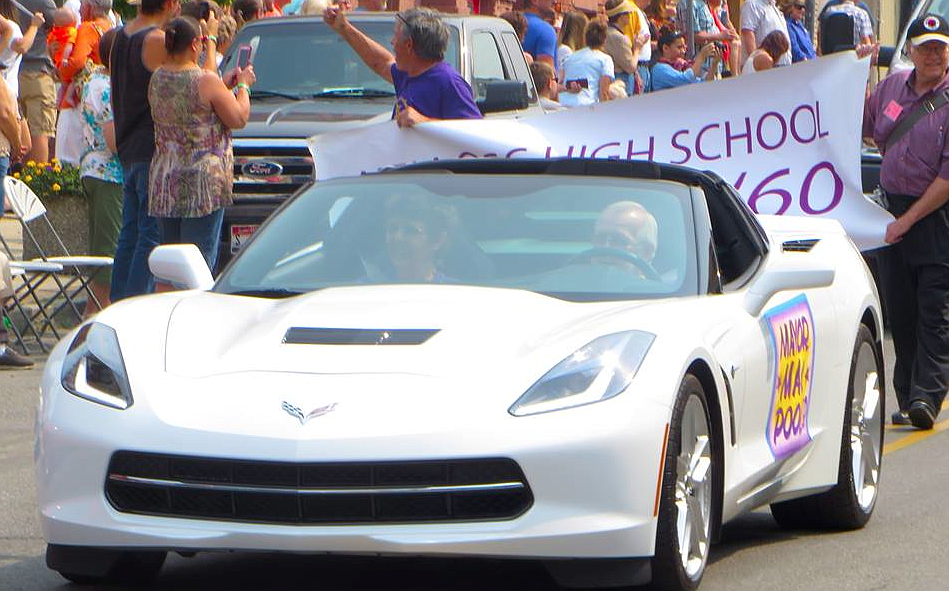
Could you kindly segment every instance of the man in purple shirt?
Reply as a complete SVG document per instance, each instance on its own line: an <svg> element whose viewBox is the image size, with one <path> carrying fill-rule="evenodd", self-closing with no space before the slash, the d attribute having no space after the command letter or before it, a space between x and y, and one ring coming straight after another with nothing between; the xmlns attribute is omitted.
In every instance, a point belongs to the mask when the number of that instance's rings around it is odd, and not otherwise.
<svg viewBox="0 0 949 591"><path fill-rule="evenodd" d="M443 61L450 33L436 12L428 9L415 8L397 14L392 42L392 53L352 25L338 6L331 6L324 14L324 21L349 43L365 63L380 76L394 85L397 99L393 117L400 127L410 127L421 122L444 119L478 119L482 116L474 101L471 88L452 66Z"/></svg>
<svg viewBox="0 0 949 591"><path fill-rule="evenodd" d="M949 24L940 16L929 14L916 19L907 30L914 70L892 74L878 84L865 105L863 135L873 139L884 154L881 172L881 185L888 199L888 209L896 218L886 229L885 241L891 245L883 253L881 264L885 280L884 299L894 342L896 361L893 380L900 408L892 417L895 424L911 424L920 429L931 429L949 387L949 204L949 105L933 110L930 102L949 88ZM927 104L928 113L890 146L888 141L895 128L921 104Z"/></svg>

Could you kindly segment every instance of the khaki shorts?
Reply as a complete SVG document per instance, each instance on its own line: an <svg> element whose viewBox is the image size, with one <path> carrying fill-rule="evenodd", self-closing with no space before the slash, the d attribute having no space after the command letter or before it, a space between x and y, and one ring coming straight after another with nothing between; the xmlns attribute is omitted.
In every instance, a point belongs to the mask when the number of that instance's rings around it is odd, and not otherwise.
<svg viewBox="0 0 949 591"><path fill-rule="evenodd" d="M23 116L27 121L31 134L40 135L55 136L57 110L55 85L51 74L43 72L21 71L19 75L19 95L18 102Z"/></svg>
<svg viewBox="0 0 949 591"><path fill-rule="evenodd" d="M9 263L7 257L0 251L0 304L2 304L4 299L12 297L13 293L12 284L12 278ZM4 329L3 328L2 324L0 324L0 330ZM2 323L2 319L0 319L0 323Z"/></svg>

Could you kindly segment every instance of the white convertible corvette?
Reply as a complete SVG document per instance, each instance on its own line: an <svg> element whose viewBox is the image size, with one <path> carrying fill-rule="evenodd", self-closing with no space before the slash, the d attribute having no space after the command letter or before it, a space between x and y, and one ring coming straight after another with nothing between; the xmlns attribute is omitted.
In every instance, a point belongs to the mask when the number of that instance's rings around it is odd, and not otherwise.
<svg viewBox="0 0 949 591"><path fill-rule="evenodd" d="M440 162L310 186L274 214L215 283L194 246L161 246L149 261L157 276L192 289L131 299L113 305L64 339L46 364L36 428L36 477L49 567L78 582L155 577L167 552L242 551L477 556L542 560L556 580L568 586L621 586L653 581L661 589L694 589L723 522L768 503L781 525L856 529L868 521L877 498L883 430L883 376L880 309L873 282L857 251L837 222L796 217L754 217L731 187L713 175L671 166L599 160Z"/></svg>

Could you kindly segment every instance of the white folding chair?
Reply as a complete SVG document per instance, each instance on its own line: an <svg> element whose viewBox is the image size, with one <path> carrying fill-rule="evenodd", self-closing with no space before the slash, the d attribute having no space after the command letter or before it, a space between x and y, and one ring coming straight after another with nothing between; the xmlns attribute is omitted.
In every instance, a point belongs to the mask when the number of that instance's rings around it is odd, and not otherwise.
<svg viewBox="0 0 949 591"><path fill-rule="evenodd" d="M29 355L30 351L24 339L26 331L32 334L42 352L48 352L42 336L48 327L58 342L61 337L48 311L49 301L44 301L37 291L42 282L43 278L53 273L62 273L62 266L57 263L41 262L8 261L13 282L12 305L8 303L2 312L17 311L22 319L23 327L11 319L10 327L24 353ZM26 301L28 296L36 305L36 311L30 310ZM35 328L37 320L42 322L40 329Z"/></svg>
<svg viewBox="0 0 949 591"><path fill-rule="evenodd" d="M8 311L12 308L17 310L26 319L26 313L17 296L16 292L13 293L13 305L0 306L0 323L4 323L9 330L12 331L14 337L22 352L28 355L29 351L20 328L17 324L10 319ZM11 277L15 279L23 276L25 272L23 269L10 266ZM26 322L27 326L32 329L37 342L42 346L42 341L40 336L30 322ZM11 321L7 322L8 318Z"/></svg>
<svg viewBox="0 0 949 591"><path fill-rule="evenodd" d="M65 301L53 311L53 316L66 306L70 307L77 317L81 318L82 314L75 303L74 298L83 292L101 309L101 304L88 285L94 272L114 264L111 257L81 255L71 254L47 216L46 208L36 194L23 182L7 175L3 180L5 193L11 206L23 229L24 240L28 240L41 256L31 262L41 261L61 265L61 271L50 271L49 275L57 285ZM47 230L53 237L60 254L47 252L30 227L33 222L45 224ZM70 278L63 284L59 275L66 275Z"/></svg>

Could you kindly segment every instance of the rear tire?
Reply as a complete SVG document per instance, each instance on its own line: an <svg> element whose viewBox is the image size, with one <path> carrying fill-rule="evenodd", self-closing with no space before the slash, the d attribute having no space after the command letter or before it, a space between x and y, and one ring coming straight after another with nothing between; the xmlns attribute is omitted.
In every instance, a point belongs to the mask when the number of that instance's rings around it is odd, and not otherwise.
<svg viewBox="0 0 949 591"><path fill-rule="evenodd" d="M878 494L884 424L883 368L880 353L868 328L862 324L858 331L852 356L842 433L837 485L823 493L777 503L771 505L772 515L781 527L789 529L811 528L848 530L862 528L871 517Z"/></svg>
<svg viewBox="0 0 949 591"><path fill-rule="evenodd" d="M680 385L671 421L663 474L657 530L655 555L652 561L653 588L668 591L692 591L698 587L707 564L712 536L717 462L708 402L702 385L694 375L687 374Z"/></svg>

